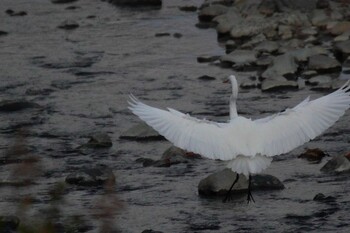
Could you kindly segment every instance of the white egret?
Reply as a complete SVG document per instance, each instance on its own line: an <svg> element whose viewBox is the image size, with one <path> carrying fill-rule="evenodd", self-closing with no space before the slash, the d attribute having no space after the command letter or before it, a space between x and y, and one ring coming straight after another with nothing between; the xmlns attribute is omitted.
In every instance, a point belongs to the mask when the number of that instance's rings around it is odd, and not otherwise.
<svg viewBox="0 0 350 233"><path fill-rule="evenodd" d="M235 76L231 75L229 79L232 85L232 94L230 98L230 120L226 123L221 123L205 120L201 120L173 109L162 110L142 103L138 99L131 95L131 100L129 109L142 120L144 121L176 146L185 150L199 154L210 159L216 159L228 161L227 167L238 173L223 202L227 200L234 185L239 178L239 174L242 174L249 178L248 193L248 201L253 200L250 190L251 174L259 173L270 165L273 156L286 153L303 144L315 138L331 126L343 115L350 105L350 81L334 92L314 100L310 101L309 97L293 108L284 111L270 116L255 120L248 119L237 114L236 103L238 92L238 85Z"/></svg>

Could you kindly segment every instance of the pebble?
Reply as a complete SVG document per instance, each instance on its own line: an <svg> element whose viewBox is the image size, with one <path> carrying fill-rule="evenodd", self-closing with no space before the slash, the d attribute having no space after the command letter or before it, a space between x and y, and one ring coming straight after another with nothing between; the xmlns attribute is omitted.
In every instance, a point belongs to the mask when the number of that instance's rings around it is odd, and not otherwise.
<svg viewBox="0 0 350 233"><path fill-rule="evenodd" d="M113 173L110 169L105 166L100 165L102 166L98 166L91 168L83 168L79 169L79 171L74 172L68 175L65 180L68 184L71 184L81 186L96 186L105 184L107 181L110 182L115 182L115 177Z"/></svg>

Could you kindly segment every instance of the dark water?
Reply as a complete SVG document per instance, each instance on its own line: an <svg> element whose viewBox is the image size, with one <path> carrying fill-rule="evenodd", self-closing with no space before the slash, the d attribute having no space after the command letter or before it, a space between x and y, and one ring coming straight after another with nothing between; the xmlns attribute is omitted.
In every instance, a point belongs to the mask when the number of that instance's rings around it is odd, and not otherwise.
<svg viewBox="0 0 350 233"><path fill-rule="evenodd" d="M247 205L244 195L231 203L223 204L220 199L207 199L198 196L197 187L200 180L210 174L224 168L225 164L219 161L197 160L190 164L180 164L165 168L145 167L134 161L141 157L156 159L172 144L165 141L137 142L118 139L122 132L139 122L127 109L127 95L131 92L149 104L161 107L171 107L203 118L224 121L228 112L227 103L231 88L220 80L233 72L213 65L196 63L196 57L200 55L222 55L225 51L217 41L215 29L203 30L196 28L197 13L179 11L178 6L202 4L201 0L183 1L165 1L161 10L134 10L115 7L105 2L90 0L78 1L73 4L58 5L46 0L29 1L25 0L2 0L0 7L0 30L10 33L0 37L0 64L1 70L0 99L24 99L41 105L42 109L30 108L15 113L0 113L0 150L3 155L17 141L16 129L26 125L26 142L32 154L40 156L44 175L39 177L35 185L25 188L1 187L0 215L16 214L18 199L28 193L37 198L29 212L34 215L47 203L49 188L57 182L63 181L71 171L93 164L104 164L111 168L117 177L117 194L125 206L113 220L122 232L141 232L146 229L170 232L350 232L349 201L350 182L347 175L326 175L318 171L329 158L318 164L311 164L295 157L307 147L318 147L334 156L350 150L349 111L324 135L286 155L278 157L266 171L284 181L286 189L279 191L264 191L254 192L255 203ZM325 93L311 92L307 88L301 91L269 94L256 89L241 92L238 101L239 112L247 117L255 118L291 107L309 95L317 97ZM98 188L73 188L64 195L65 202L61 207L64 216L81 215L91 220L92 232L96 232L99 222L91 216L96 207L96 201L104 191ZM93 132L106 132L112 137L113 146L110 150L95 151L83 154L71 150L88 140L87 136ZM76 21L79 25L78 29L67 31L56 27L67 19ZM319 192L335 197L334 201L326 203L312 201L313 197ZM10 172L14 164L0 166L1 181L11 179ZM8 9L27 12L27 16L11 17L4 12ZM197 78L203 75L209 75L218 78L213 81L202 81ZM250 73L237 73L239 82L248 77ZM169 33L171 36L155 37L156 33ZM72 5L79 8L71 10L65 8ZM174 37L174 33L180 33L182 37Z"/></svg>

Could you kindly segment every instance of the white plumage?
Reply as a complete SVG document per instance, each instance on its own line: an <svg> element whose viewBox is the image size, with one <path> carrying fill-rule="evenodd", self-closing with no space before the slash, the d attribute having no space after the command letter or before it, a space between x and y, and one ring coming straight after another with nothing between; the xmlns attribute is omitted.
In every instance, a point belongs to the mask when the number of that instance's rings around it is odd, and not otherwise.
<svg viewBox="0 0 350 233"><path fill-rule="evenodd" d="M200 120L189 115L170 108L163 110L146 105L131 95L131 100L129 109L135 114L176 146L183 149L199 154L210 159L216 159L229 161L227 166L239 174L243 174L248 177L251 174L259 173L270 165L273 156L286 153L303 144L313 139L335 123L345 112L350 107L350 88L349 81L339 89L332 93L317 99L311 101L307 98L295 107L274 115L256 120L252 120L237 115L236 102L238 91L238 86L235 76L231 75L229 78L232 85L232 95L230 101L230 121L227 123L221 123L205 120Z"/></svg>

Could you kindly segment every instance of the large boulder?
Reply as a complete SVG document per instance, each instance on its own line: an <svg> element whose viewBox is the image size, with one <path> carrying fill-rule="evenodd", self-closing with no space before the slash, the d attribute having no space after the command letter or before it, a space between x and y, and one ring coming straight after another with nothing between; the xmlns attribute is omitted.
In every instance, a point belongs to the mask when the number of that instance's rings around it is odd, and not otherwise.
<svg viewBox="0 0 350 233"><path fill-rule="evenodd" d="M217 196L226 195L236 177L236 173L227 168L219 172L212 174L205 178L201 180L198 186L198 191L200 195L209 196ZM284 189L284 185L275 177L270 175L264 174L258 174L252 176L252 181L251 186L253 190L277 190ZM248 188L248 180L244 175L240 175L238 181L233 188L232 191L234 193L246 191Z"/></svg>

